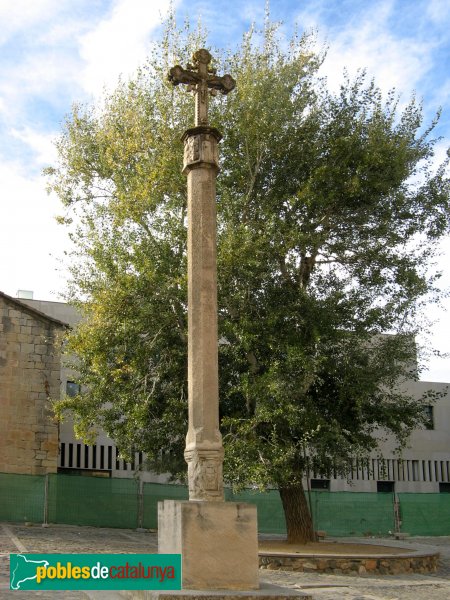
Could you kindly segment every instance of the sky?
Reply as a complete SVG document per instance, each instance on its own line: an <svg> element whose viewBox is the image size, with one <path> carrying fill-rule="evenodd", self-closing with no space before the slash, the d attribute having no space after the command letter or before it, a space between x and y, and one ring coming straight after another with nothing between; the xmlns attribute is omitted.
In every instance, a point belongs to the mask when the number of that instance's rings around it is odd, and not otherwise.
<svg viewBox="0 0 450 600"><path fill-rule="evenodd" d="M161 21L169 8L170 0L0 0L0 183L1 213L0 228L0 290L15 297L18 290L32 290L36 299L61 300L64 294L67 277L64 254L69 248L66 230L55 222L55 216L61 213L58 198L47 194L42 169L56 162L54 142L73 103L96 103L106 89L113 89L119 77L129 78L150 52L152 42L161 34ZM435 133L443 138L436 146L436 164L442 160L450 143L450 2L446 0L279 0L270 4L271 19L282 22L281 28L288 36L296 23L299 30L316 31L318 49L328 46L328 53L322 71L332 89L339 88L344 67L352 74L364 67L385 93L393 87L400 93L400 103L406 103L413 92L423 100L425 119L430 121L441 106L442 116ZM209 32L208 43L213 47L234 48L251 25L262 26L265 13L265 0L237 1L174 0L173 5L180 23L188 14L192 23L200 19ZM431 332L431 344L441 352L450 352L450 299L440 308L429 309L436 322ZM450 382L450 358L433 358L421 379ZM442 286L450 288L450 239L443 243L439 268L443 271Z"/></svg>

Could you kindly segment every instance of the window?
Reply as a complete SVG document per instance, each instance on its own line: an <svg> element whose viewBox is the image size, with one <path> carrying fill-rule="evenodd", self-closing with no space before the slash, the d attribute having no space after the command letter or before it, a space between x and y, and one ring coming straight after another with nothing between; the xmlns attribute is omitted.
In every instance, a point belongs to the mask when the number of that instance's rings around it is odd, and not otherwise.
<svg viewBox="0 0 450 600"><path fill-rule="evenodd" d="M439 492L442 493L450 493L450 483L446 482L440 482L439 485Z"/></svg>
<svg viewBox="0 0 450 600"><path fill-rule="evenodd" d="M382 493L393 493L394 491L394 482L392 481L377 481L377 492Z"/></svg>
<svg viewBox="0 0 450 600"><path fill-rule="evenodd" d="M80 385L72 381L67 381L66 384L66 395L70 397L75 397L80 391Z"/></svg>
<svg viewBox="0 0 450 600"><path fill-rule="evenodd" d="M434 428L434 407L430 405L428 405L424 407L425 420L426 420L425 424L425 428L428 430L433 430Z"/></svg>
<svg viewBox="0 0 450 600"><path fill-rule="evenodd" d="M328 490L329 492L330 486L330 480L326 479L311 479L311 489L314 490L323 490L321 491Z"/></svg>

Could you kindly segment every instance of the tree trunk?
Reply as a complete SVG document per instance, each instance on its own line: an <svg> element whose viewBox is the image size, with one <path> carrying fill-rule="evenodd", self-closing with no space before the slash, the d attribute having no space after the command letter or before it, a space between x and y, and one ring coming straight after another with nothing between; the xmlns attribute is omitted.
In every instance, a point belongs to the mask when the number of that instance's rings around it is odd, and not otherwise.
<svg viewBox="0 0 450 600"><path fill-rule="evenodd" d="M279 488L279 491L283 506L287 530L287 543L300 543L302 544L316 541L312 520L302 484L293 486Z"/></svg>

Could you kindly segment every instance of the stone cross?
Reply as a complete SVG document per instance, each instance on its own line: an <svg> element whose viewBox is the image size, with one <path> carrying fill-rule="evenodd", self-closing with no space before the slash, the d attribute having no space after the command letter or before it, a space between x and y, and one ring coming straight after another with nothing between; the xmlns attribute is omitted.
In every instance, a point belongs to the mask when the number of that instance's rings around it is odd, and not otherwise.
<svg viewBox="0 0 450 600"><path fill-rule="evenodd" d="M219 170L218 157L218 143L222 137L219 131L208 124L208 95L219 91L226 95L236 84L231 76L218 77L213 69L209 68L211 56L207 50L201 49L194 53L192 65L184 69L178 65L170 70L169 79L174 85L185 84L196 94L195 126L187 130L182 137L184 144L183 172L187 177L188 223L188 392L189 424L186 439L185 458L188 464L189 501L164 500L158 504L158 551L162 554L180 553L182 557L182 588L191 591L191 598L203 597L202 590L219 591L215 598L222 600L239 594L241 590L255 590L259 589L258 568L257 513L255 504L224 502L223 481L223 448L219 425L217 296L216 235L216 178ZM274 600L264 594L259 600Z"/></svg>
<svg viewBox="0 0 450 600"><path fill-rule="evenodd" d="M234 89L235 85L235 80L229 75L225 75L221 77L216 75L216 69L209 66L212 59L211 54L205 49L200 49L193 54L193 65L188 64L185 70L179 64L170 69L168 78L173 85L184 84L188 85L188 90L195 92L196 99L195 110L195 126L208 126L208 88L212 95L216 95L218 91L225 95Z"/></svg>
<svg viewBox="0 0 450 600"><path fill-rule="evenodd" d="M187 176L188 198L188 391L189 425L186 439L185 458L188 464L189 499L197 501L223 501L223 448L219 425L217 297L216 238L216 179L219 168L217 146L222 136L218 130L208 125L208 94L210 89L214 96L218 91L225 95L235 87L235 80L229 75L218 77L215 70L209 67L211 56L207 50L201 49L193 54L193 66L189 64L185 70L179 64L170 70L169 79L174 85L185 84L196 96L195 127L187 130L182 137L184 144L184 158L183 173Z"/></svg>

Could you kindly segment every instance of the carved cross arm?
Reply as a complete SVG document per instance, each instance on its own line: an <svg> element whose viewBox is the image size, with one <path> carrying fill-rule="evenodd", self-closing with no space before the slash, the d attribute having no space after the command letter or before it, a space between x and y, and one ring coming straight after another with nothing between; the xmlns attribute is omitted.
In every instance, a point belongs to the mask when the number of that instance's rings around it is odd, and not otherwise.
<svg viewBox="0 0 450 600"><path fill-rule="evenodd" d="M221 92L224 96L235 88L236 84L235 80L229 75L227 74L223 76L210 75L207 79L207 83L208 87Z"/></svg>
<svg viewBox="0 0 450 600"><path fill-rule="evenodd" d="M169 70L168 79L174 86L181 84L195 85L201 81L201 78L199 74L189 70L183 69L179 64Z"/></svg>

